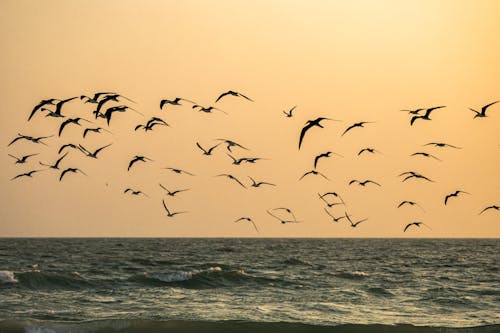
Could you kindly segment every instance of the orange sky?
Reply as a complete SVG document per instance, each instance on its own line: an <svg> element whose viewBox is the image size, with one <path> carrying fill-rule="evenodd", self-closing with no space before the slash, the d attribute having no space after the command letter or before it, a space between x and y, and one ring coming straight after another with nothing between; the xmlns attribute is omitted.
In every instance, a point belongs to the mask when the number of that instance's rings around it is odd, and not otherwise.
<svg viewBox="0 0 500 333"><path fill-rule="evenodd" d="M4 142L1 160L0 236L257 237L500 237L500 211L490 211L477 215L486 205L500 205L500 104L491 107L488 118L474 119L469 107L477 108L500 98L500 41L498 37L500 4L496 1L341 1L336 2L282 1L4 1L0 2L0 100L0 142ZM46 139L49 148L24 141L5 147L18 133L39 136L55 133L61 121L38 114L28 123L27 118L33 107L43 98L66 98L101 91L116 91L138 102L133 106L147 117L131 112L115 116L108 133L96 134L82 140L82 128L68 127L61 137ZM29 179L9 180L19 173L41 168L37 161L54 162L60 145L71 141L92 148L114 143L95 161L74 150L62 166L82 168L89 176L73 175L59 183L57 170L46 170ZM344 197L350 215L368 220L353 229L345 222L331 223L316 192L335 191ZM250 96L255 102L228 97L216 105L228 113L203 114L192 110L189 104L159 110L160 99L182 97L210 106L218 95L230 88ZM254 156L268 158L253 165L234 166L222 147L217 148L213 157L202 157L194 142L209 146L217 138L231 138L252 150L236 150L237 157ZM229 172L248 183L248 176L278 184L276 188L244 189L215 175ZM431 121L418 121L410 128L409 117L399 109L447 105L434 113ZM332 180L299 177L311 168L314 156L330 149L344 156L322 160L318 169ZM325 129L312 129L307 135L301 150L297 150L298 136L305 121L321 116L335 118L342 122L325 122ZM302 224L281 225L265 212L280 205L292 208ZM163 117L172 127L158 128L148 134L133 131L133 127L153 116ZM92 106L78 101L68 102L67 115L91 118ZM397 174L411 169L432 178L436 182L410 181L402 183ZM155 160L126 172L127 163L135 154L143 154ZM191 188L173 199L162 195L158 182L173 188ZM346 185L352 179L374 179L383 186L361 188ZM164 197L172 209L189 211L172 219L165 218L161 202ZM40 153L25 165L15 165L7 154L20 155ZM464 148L460 150L421 147L430 141L442 141ZM449 206L443 206L444 195L459 189L472 193L451 200ZM161 168L170 166L185 169L198 175L194 177L171 174ZM131 197L122 193L127 186L143 190L150 198ZM402 232L404 224L421 220L431 227ZM344 128L357 121L374 121L341 137ZM250 224L232 222L241 216L252 216L260 231L258 235ZM402 199L419 202L426 212L414 207L395 209ZM372 146L384 154L357 157L360 148ZM428 151L443 161L408 156L415 151ZM281 111L298 104L295 117L286 119ZM333 207L332 214L344 214L344 207Z"/></svg>

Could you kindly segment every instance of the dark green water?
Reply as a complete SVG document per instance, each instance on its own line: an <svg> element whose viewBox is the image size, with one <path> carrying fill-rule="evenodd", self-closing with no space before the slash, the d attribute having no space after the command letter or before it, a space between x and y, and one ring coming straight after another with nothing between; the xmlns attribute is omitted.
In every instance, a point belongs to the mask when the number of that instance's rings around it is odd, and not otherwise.
<svg viewBox="0 0 500 333"><path fill-rule="evenodd" d="M500 240L457 239L443 240L371 239L0 239L0 332L100 332L111 331L134 332L146 331L219 332L238 330L242 332L444 332L465 331L457 329L475 327L468 332L500 332Z"/></svg>

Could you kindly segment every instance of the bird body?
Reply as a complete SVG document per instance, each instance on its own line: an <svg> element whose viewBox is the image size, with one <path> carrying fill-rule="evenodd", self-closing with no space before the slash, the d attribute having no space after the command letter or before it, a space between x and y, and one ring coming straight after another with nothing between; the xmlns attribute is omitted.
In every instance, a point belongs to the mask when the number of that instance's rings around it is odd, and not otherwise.
<svg viewBox="0 0 500 333"><path fill-rule="evenodd" d="M417 119L427 120L431 120L430 115L432 111L442 108L446 107L444 106L439 106L435 107L427 108L424 115L416 115L412 117L410 121L410 125L412 126Z"/></svg>
<svg viewBox="0 0 500 333"><path fill-rule="evenodd" d="M486 112L489 107L499 102L500 101L495 101L486 105L481 108L481 111L474 110L474 109L470 108L468 109L475 113L473 119L478 118L482 118L487 117Z"/></svg>
<svg viewBox="0 0 500 333"><path fill-rule="evenodd" d="M469 194L470 196L470 193L464 191L458 190L445 196L444 204L447 205L448 200L453 197L457 197L458 195L462 193L465 194Z"/></svg>

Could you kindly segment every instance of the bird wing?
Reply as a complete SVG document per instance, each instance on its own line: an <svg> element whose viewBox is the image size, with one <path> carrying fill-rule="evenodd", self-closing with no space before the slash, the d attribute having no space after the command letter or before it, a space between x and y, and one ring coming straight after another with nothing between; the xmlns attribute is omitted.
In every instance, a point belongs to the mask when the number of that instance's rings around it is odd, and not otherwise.
<svg viewBox="0 0 500 333"><path fill-rule="evenodd" d="M423 118L423 116L413 116L410 121L410 124L412 127L413 123L417 120L415 119Z"/></svg>
<svg viewBox="0 0 500 333"><path fill-rule="evenodd" d="M67 153L63 155L63 156L58 159L54 165L55 168L57 169L59 165L60 162L65 158L68 153L67 151Z"/></svg>
<svg viewBox="0 0 500 333"><path fill-rule="evenodd" d="M165 203L164 199L162 199L162 202L165 210L166 210L169 215L171 214Z"/></svg>
<svg viewBox="0 0 500 333"><path fill-rule="evenodd" d="M454 194L450 194L446 196L445 199L444 204L446 205L449 198L453 196L454 196Z"/></svg>
<svg viewBox="0 0 500 333"><path fill-rule="evenodd" d="M111 143L109 144L99 148L96 150L95 151L93 155L96 156L97 156L98 153L102 150L110 146L111 145L113 144Z"/></svg>
<svg viewBox="0 0 500 333"><path fill-rule="evenodd" d="M312 125L309 123L303 127L300 134L299 141L299 149L300 149L303 139L306 133L313 125Z"/></svg>
<svg viewBox="0 0 500 333"><path fill-rule="evenodd" d="M318 174L327 180L331 180L323 174L324 173L318 172Z"/></svg>
<svg viewBox="0 0 500 333"><path fill-rule="evenodd" d="M486 109L491 106L499 102L500 101L497 101L490 103L482 107L481 112L484 115L486 113Z"/></svg>
<svg viewBox="0 0 500 333"><path fill-rule="evenodd" d="M61 136L61 134L63 130L68 124L72 122L72 119L68 119L66 120L61 124L58 132L58 136Z"/></svg>
<svg viewBox="0 0 500 333"><path fill-rule="evenodd" d="M243 187L246 188L246 186L240 181L235 177L233 176L232 180L233 179L234 180L238 183Z"/></svg>
<svg viewBox="0 0 500 333"><path fill-rule="evenodd" d="M215 101L216 104L220 99L229 94L231 93L229 92L224 92L226 93L222 93Z"/></svg>
<svg viewBox="0 0 500 333"><path fill-rule="evenodd" d="M362 125L354 124L350 126L342 133L341 137L342 136L348 132L350 130L355 127L361 126Z"/></svg>
<svg viewBox="0 0 500 333"><path fill-rule="evenodd" d="M410 226L414 224L415 223L410 223L406 225L404 229L404 232L406 232L406 231Z"/></svg>
<svg viewBox="0 0 500 333"><path fill-rule="evenodd" d="M352 185L354 183L359 183L359 181L355 179L353 181L352 179L349 183L349 185Z"/></svg>
<svg viewBox="0 0 500 333"><path fill-rule="evenodd" d="M25 136L19 136L15 138L7 145L9 146L16 142L17 141L21 139L26 139Z"/></svg>
<svg viewBox="0 0 500 333"><path fill-rule="evenodd" d="M237 93L237 95L242 97L248 100L253 102L253 100L245 95L241 94L242 93Z"/></svg>
<svg viewBox="0 0 500 333"><path fill-rule="evenodd" d="M205 153L209 154L207 153L210 153L202 147L198 142L196 142L196 146Z"/></svg>
<svg viewBox="0 0 500 333"><path fill-rule="evenodd" d="M71 170L73 169L69 168L64 170L61 172L60 178L59 176L59 181L61 181L65 174L68 172L73 171Z"/></svg>
<svg viewBox="0 0 500 333"><path fill-rule="evenodd" d="M426 110L425 116L424 114L424 117L428 117L431 113L433 111L437 109L443 108L446 106L439 106L435 107L429 108Z"/></svg>
<svg viewBox="0 0 500 333"><path fill-rule="evenodd" d="M312 173L312 171L309 171L305 173L298 179L301 180L306 176Z"/></svg>
<svg viewBox="0 0 500 333"><path fill-rule="evenodd" d="M30 121L30 120L39 109L46 104L48 104L48 102L46 101L42 101L37 105L36 105L32 111L29 116L28 121Z"/></svg>
<svg viewBox="0 0 500 333"><path fill-rule="evenodd" d="M376 182L371 180L367 180L366 182L375 184L376 185L380 186L382 185Z"/></svg>
<svg viewBox="0 0 500 333"><path fill-rule="evenodd" d="M129 171L131 167L132 167L134 163L138 161L140 159L135 158L133 159L129 162L128 168L127 170Z"/></svg>

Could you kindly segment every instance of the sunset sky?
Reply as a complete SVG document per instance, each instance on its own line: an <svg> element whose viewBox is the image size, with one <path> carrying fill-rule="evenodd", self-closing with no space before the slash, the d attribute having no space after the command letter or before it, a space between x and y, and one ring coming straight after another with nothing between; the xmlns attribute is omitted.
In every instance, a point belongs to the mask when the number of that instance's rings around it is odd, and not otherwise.
<svg viewBox="0 0 500 333"><path fill-rule="evenodd" d="M500 103L491 107L486 118L474 119L470 110L500 99L499 1L122 1L39 1L0 1L0 101L0 140L2 148L0 187L0 237L421 237L500 237L500 211L490 210L478 216L484 207L500 203ZM43 99L89 95L101 91L117 92L137 102L127 104L145 115L129 112L114 115L108 132L81 137L84 127L68 126L59 139L56 134L62 120L37 114L27 123L32 108ZM88 175L72 174L59 183L60 171L48 170L35 174L32 178L10 179L23 172L45 169L37 162L52 163L58 158L57 150L64 143L81 144L91 150L112 143L95 161L74 150L61 162L63 168L78 167ZM234 156L266 158L254 164L234 166L222 145L208 158L194 144L215 145L218 138L230 138L251 150L234 150ZM191 103L159 109L160 99L182 97L206 106L213 105L218 95L230 89L241 92L255 101L228 96L216 104L224 113L205 114L191 109ZM353 229L344 220L334 224L326 214L317 192L335 191L343 197L347 207L335 206L330 210L334 215L351 214L354 219L369 219ZM94 120L91 112L95 106L76 99L63 106L63 115ZM276 207L290 207L302 223L282 225L265 212ZM440 106L447 106L432 113L432 121L418 120L413 127L409 125L410 116L398 110ZM229 172L249 185L249 177L277 184L276 188L268 187L245 189L226 179L213 176ZM306 134L302 149L297 149L299 133L307 120L326 116L340 121L323 122L325 129L313 128ZM320 160L318 170L332 180L309 176L299 181L301 174L312 169L314 156L329 150L342 155ZM154 115L171 124L146 133L133 129ZM45 140L48 147L24 141L6 147L18 133L35 136L56 135ZM412 170L431 178L433 183L417 180L400 181L399 173ZM126 172L129 160L141 154L153 159ZM159 182L172 189L191 189L173 198L167 197L158 186ZM351 179L373 179L383 186L348 186ZM24 165L16 165L8 154L20 156L39 152ZM250 224L233 222L242 215L252 217L261 232L257 234ZM343 130L358 121L374 121L341 137ZM463 149L421 147L428 142L445 142ZM472 194L452 198L445 207L444 196L459 189ZM127 187L143 190L150 198L122 194ZM180 168L195 173L194 177L167 172L164 167ZM167 219L162 198L172 210L189 212ZM403 200L417 201L425 211L415 207L395 208ZM422 150L439 157L441 161L408 155ZM405 224L420 220L430 227L413 228L403 233ZM362 147L374 147L383 154L356 155ZM296 105L295 116L287 119L282 112Z"/></svg>

